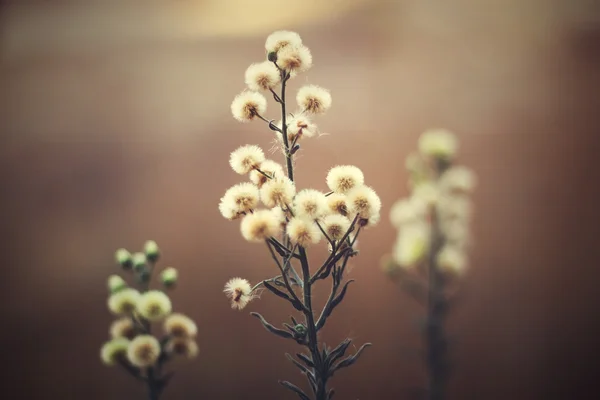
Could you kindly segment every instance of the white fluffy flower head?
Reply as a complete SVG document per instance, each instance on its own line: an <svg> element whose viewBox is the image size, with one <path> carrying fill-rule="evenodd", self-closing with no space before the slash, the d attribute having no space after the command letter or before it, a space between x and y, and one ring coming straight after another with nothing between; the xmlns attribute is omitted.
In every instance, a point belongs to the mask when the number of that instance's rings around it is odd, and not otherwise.
<svg viewBox="0 0 600 400"><path fill-rule="evenodd" d="M323 218L322 222L322 226L324 230L327 234L330 239L335 240L339 240L345 235L349 228L351 224L348 218L343 216L339 214L330 214Z"/></svg>
<svg viewBox="0 0 600 400"><path fill-rule="evenodd" d="M248 122L254 119L258 115L262 115L266 112L267 106L267 100L263 95L255 91L250 91L246 90L236 96L231 104L231 110L235 119L241 122Z"/></svg>
<svg viewBox="0 0 600 400"><path fill-rule="evenodd" d="M394 248L393 257L398 264L403 267L412 267L419 262L424 259L429 248L430 238L430 227L424 223L413 223L405 226L401 229Z"/></svg>
<svg viewBox="0 0 600 400"><path fill-rule="evenodd" d="M443 129L431 129L423 133L419 139L419 150L423 155L441 159L452 159L456 155L458 148L458 143L454 134L447 130Z"/></svg>
<svg viewBox="0 0 600 400"><path fill-rule="evenodd" d="M302 40L299 34L295 32L283 30L273 32L267 38L265 44L266 53L277 52L281 49L287 46L298 46L302 45Z"/></svg>
<svg viewBox="0 0 600 400"><path fill-rule="evenodd" d="M334 192L344 194L355 187L364 185L364 175L358 167L347 165L340 165L332 168L328 173L326 179L327 186Z"/></svg>
<svg viewBox="0 0 600 400"><path fill-rule="evenodd" d="M286 232L292 242L306 248L312 244L317 244L322 238L322 234L315 222L302 218L295 217L290 220L287 225Z"/></svg>
<svg viewBox="0 0 600 400"><path fill-rule="evenodd" d="M250 181L255 184L259 188L270 179L280 178L285 176L285 173L281 164L271 160L265 160L255 169L250 172L249 177ZM265 176L266 173L269 177Z"/></svg>
<svg viewBox="0 0 600 400"><path fill-rule="evenodd" d="M312 65L312 55L309 49L305 45L293 46L289 46L289 45L282 48L277 55L277 65L285 71L297 73L307 71Z"/></svg>
<svg viewBox="0 0 600 400"><path fill-rule="evenodd" d="M237 277L239 278L233 278L227 282L225 286L224 291L231 301L232 308L240 310L244 308L254 297L252 293L252 287L249 282L245 279Z"/></svg>
<svg viewBox="0 0 600 400"><path fill-rule="evenodd" d="M273 63L269 61L263 61L265 62L251 64L247 69L245 73L245 81L249 89L253 91L267 90L275 88L281 81L281 76L279 71Z"/></svg>
<svg viewBox="0 0 600 400"><path fill-rule="evenodd" d="M268 207L282 206L291 205L293 198L296 193L296 189L295 185L287 176L272 179L263 184L262 188L260 190L260 196L263 203Z"/></svg>
<svg viewBox="0 0 600 400"><path fill-rule="evenodd" d="M240 147L231 153L229 162L232 169L237 173L243 175L248 173L255 168L259 167L262 162L265 161L265 157L264 153L260 147L253 145L246 145Z"/></svg>
<svg viewBox="0 0 600 400"><path fill-rule="evenodd" d="M294 199L294 211L296 216L309 219L318 219L327 213L327 200L323 192L312 189L305 189L299 192L298 192Z"/></svg>
<svg viewBox="0 0 600 400"><path fill-rule="evenodd" d="M227 190L225 194L221 199L219 206L219 209L224 217L228 219L233 219L256 208L259 201L259 190L257 186L252 183L247 182L236 185Z"/></svg>
<svg viewBox="0 0 600 400"><path fill-rule="evenodd" d="M299 107L306 112L313 114L321 114L326 112L332 105L332 98L330 93L328 90L316 85L306 85L299 89L297 93L296 99Z"/></svg>
<svg viewBox="0 0 600 400"><path fill-rule="evenodd" d="M373 217L378 218L382 205L380 198L372 188L362 185L363 186L358 186L350 190L347 195L349 211L349 215L352 217L358 214L360 218L368 220Z"/></svg>
<svg viewBox="0 0 600 400"><path fill-rule="evenodd" d="M273 236L275 236L279 233L281 226L280 221L275 213L270 210L259 210L244 217L241 223L240 228L243 237L247 240L253 242L263 241Z"/></svg>
<svg viewBox="0 0 600 400"><path fill-rule="evenodd" d="M468 193L472 192L476 185L476 177L474 172L469 168L462 166L453 166L444 172L440 178L440 187L445 191L461 193Z"/></svg>
<svg viewBox="0 0 600 400"><path fill-rule="evenodd" d="M348 208L346 196L343 194L334 192L327 196L327 202L329 210L333 213L336 213L345 216L348 214Z"/></svg>

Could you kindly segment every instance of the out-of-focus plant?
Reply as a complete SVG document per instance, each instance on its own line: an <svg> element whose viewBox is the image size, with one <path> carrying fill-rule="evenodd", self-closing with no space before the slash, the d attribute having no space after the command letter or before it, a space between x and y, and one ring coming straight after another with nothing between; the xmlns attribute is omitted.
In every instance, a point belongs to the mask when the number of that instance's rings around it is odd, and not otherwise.
<svg viewBox="0 0 600 400"><path fill-rule="evenodd" d="M411 296L426 307L426 317L423 325L428 383L425 393L428 400L441 400L445 398L445 390L449 374L448 339L444 326L461 277L467 268L467 251L472 242L469 226L473 210L470 195L476 184L475 174L466 167L454 164L459 142L448 130L436 129L422 133L419 142L419 152L409 155L406 165L410 175L409 186L411 193L409 197L398 201L392 206L390 214L391 222L398 230L398 236L391 255L386 257L383 263L384 269L395 282Z"/></svg>
<svg viewBox="0 0 600 400"><path fill-rule="evenodd" d="M178 271L171 267L163 269L159 276L163 290L149 288L160 252L155 241L147 241L143 252L132 253L122 248L116 251L116 260L126 274L133 275L137 288L131 287L119 274L111 275L108 279L108 309L118 317L111 325L109 331L111 339L102 346L100 355L103 363L108 366L119 365L133 377L147 386L149 400L158 400L172 377L174 372L164 373L163 368L173 357L195 358L199 350L195 340L197 329L195 322L185 315L172 312L172 302L164 290L172 290L177 285ZM163 336L159 337L152 332L153 324L162 323Z"/></svg>
<svg viewBox="0 0 600 400"><path fill-rule="evenodd" d="M312 66L312 55L296 32L278 31L268 37L265 45L267 56L265 61L249 65L245 74L247 89L235 97L231 105L232 114L239 122L263 121L275 137L276 146L283 154L285 166L266 158L261 148L254 145L242 146L230 154L230 165L235 172L248 177L249 182L240 183L227 190L220 202L219 209L223 216L230 220L241 219L241 234L247 241L265 244L278 274L253 286L245 279L233 278L225 285L225 291L231 300L233 308L242 309L257 296L259 290L266 290L289 303L303 318L290 317L291 324L285 322L282 328L274 326L258 313L252 313L268 331L280 337L294 341L308 350L308 354L300 352L294 357L286 353L290 360L307 378L313 397L318 400L331 399L335 391L326 386L335 372L354 363L368 343L364 344L354 355L344 357L352 340L346 339L332 349L319 341L318 334L334 310L342 301L352 280L343 281L348 261L357 254L357 238L361 230L378 223L382 203L374 190L364 184L364 175L357 166L343 165L332 168L323 183L329 188L326 192L313 189L297 190L295 179L295 159L302 141L319 133L312 117L327 111L333 102L329 91L317 85L306 85L300 88L296 95L297 110L291 113L286 91L287 82ZM313 288L318 282L330 280L331 292L319 314L313 302ZM316 266L310 266L306 249L324 242L328 245L329 252L324 261ZM267 100L261 92L269 94L279 106L281 121L266 118ZM302 399L310 399L309 395L297 386L287 381L279 381L282 385L294 392Z"/></svg>

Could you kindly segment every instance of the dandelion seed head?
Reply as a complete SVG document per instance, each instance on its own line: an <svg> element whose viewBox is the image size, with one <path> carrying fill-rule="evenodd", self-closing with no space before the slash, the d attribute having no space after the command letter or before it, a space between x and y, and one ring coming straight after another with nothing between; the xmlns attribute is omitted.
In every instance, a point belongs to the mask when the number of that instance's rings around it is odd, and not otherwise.
<svg viewBox="0 0 600 400"><path fill-rule="evenodd" d="M168 316L165 320L163 325L165 333L172 337L181 338L194 338L197 334L197 327L194 321L190 318L183 314L179 313L175 313Z"/></svg>
<svg viewBox="0 0 600 400"><path fill-rule="evenodd" d="M283 168L280 164L274 161L270 160L264 160L258 167L259 170L267 174L272 178L277 178L285 176ZM260 172L256 169L250 171L249 178L251 182L255 184L259 189L268 179L264 174Z"/></svg>
<svg viewBox="0 0 600 400"><path fill-rule="evenodd" d="M288 46L298 46L302 45L302 40L299 34L295 32L283 30L272 32L267 38L265 44L265 48L268 53L277 52L281 49Z"/></svg>
<svg viewBox="0 0 600 400"><path fill-rule="evenodd" d="M105 343L102 347L100 352L100 356L103 363L108 366L112 366L116 364L120 358L124 358L127 352L130 342L127 338L119 337Z"/></svg>
<svg viewBox="0 0 600 400"><path fill-rule="evenodd" d="M349 228L351 224L350 220L346 217L342 215L338 214L331 214L326 216L322 220L322 226L324 230L327 234L330 239L335 240L339 240L345 235Z"/></svg>
<svg viewBox="0 0 600 400"><path fill-rule="evenodd" d="M318 219L327 213L328 208L327 199L323 193L314 189L304 189L297 193L294 199L293 204L295 215L302 218L311 219Z"/></svg>
<svg viewBox="0 0 600 400"><path fill-rule="evenodd" d="M267 106L267 100L260 92L245 90L234 98L231 104L231 112L235 119L241 122L248 122L253 120L258 115L262 115L266 112Z"/></svg>
<svg viewBox="0 0 600 400"><path fill-rule="evenodd" d="M375 191L367 186L363 185L361 186L357 186L347 192L347 198L350 215L359 215L359 217L366 220L379 214L382 206L381 200Z"/></svg>
<svg viewBox="0 0 600 400"><path fill-rule="evenodd" d="M287 223L286 232L292 242L303 247L307 247L313 244L317 244L322 238L322 234L317 225L313 221L302 218L294 217Z"/></svg>
<svg viewBox="0 0 600 400"><path fill-rule="evenodd" d="M117 315L131 314L136 309L137 301L141 295L137 290L130 288L125 288L109 296L108 301L108 307L111 312Z"/></svg>
<svg viewBox="0 0 600 400"><path fill-rule="evenodd" d="M328 90L316 85L306 85L298 90L296 98L299 107L304 111L311 114L323 114L332 106L332 98L330 92Z"/></svg>
<svg viewBox="0 0 600 400"><path fill-rule="evenodd" d="M247 69L245 73L245 81L249 89L253 91L267 90L275 88L281 81L281 76L279 71L273 63L269 61L263 61L265 62L251 64Z"/></svg>
<svg viewBox="0 0 600 400"><path fill-rule="evenodd" d="M291 204L296 192L295 185L288 177L284 176L282 177L273 179L264 183L260 190L260 196L261 200L267 207L284 206L287 204Z"/></svg>
<svg viewBox="0 0 600 400"><path fill-rule="evenodd" d="M290 46L288 45L279 50L277 56L277 64L282 70L298 73L307 71L312 65L312 55L309 49L305 45Z"/></svg>
<svg viewBox="0 0 600 400"><path fill-rule="evenodd" d="M242 235L247 241L256 242L263 241L278 234L281 228L281 223L276 214L270 210L258 210L251 214L245 216L242 220L240 227Z"/></svg>
<svg viewBox="0 0 600 400"><path fill-rule="evenodd" d="M254 297L252 294L252 287L249 282L245 279L239 277L230 279L226 284L224 290L225 294L230 298L232 308L240 310L246 307L246 306Z"/></svg>
<svg viewBox="0 0 600 400"><path fill-rule="evenodd" d="M127 357L132 365L142 368L150 367L154 365L160 356L161 350L160 344L154 336L150 335L139 335L130 342L127 351Z"/></svg>
<svg viewBox="0 0 600 400"><path fill-rule="evenodd" d="M253 145L246 145L238 148L231 153L229 163L234 172L243 175L248 173L255 168L259 167L261 163L265 161L265 156L263 151L260 147Z"/></svg>
<svg viewBox="0 0 600 400"><path fill-rule="evenodd" d="M353 188L364 184L364 175L358 167L349 165L342 165L331 168L327 175L326 180L327 185L333 192L344 194Z"/></svg>
<svg viewBox="0 0 600 400"><path fill-rule="evenodd" d="M137 303L137 311L141 316L149 321L157 321L163 319L172 312L172 304L170 298L163 292L159 290L151 290L142 294Z"/></svg>
<svg viewBox="0 0 600 400"><path fill-rule="evenodd" d="M450 160L456 155L458 148L458 141L453 133L445 129L431 129L426 131L420 136L418 144L419 150L423 155L445 160Z"/></svg>

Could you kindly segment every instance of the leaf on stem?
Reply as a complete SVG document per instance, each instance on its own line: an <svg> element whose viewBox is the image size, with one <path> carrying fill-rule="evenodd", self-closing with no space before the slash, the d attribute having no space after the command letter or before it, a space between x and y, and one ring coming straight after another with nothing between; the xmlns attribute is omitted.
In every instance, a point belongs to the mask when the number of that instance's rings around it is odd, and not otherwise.
<svg viewBox="0 0 600 400"><path fill-rule="evenodd" d="M328 400L331 400L335 394L335 391L332 387L328 392L327 396Z"/></svg>
<svg viewBox="0 0 600 400"><path fill-rule="evenodd" d="M310 398L299 388L293 384L288 381L279 381L280 384L285 387L289 389L295 393L303 400L310 400Z"/></svg>
<svg viewBox="0 0 600 400"><path fill-rule="evenodd" d="M326 362L327 369L337 360L342 357L343 357L348 347L351 343L351 339L346 339L343 341L330 352L329 353L325 359L325 364Z"/></svg>
<svg viewBox="0 0 600 400"><path fill-rule="evenodd" d="M293 335L290 333L284 330L277 328L266 321L262 315L256 312L252 312L251 315L259 319L265 328L266 329L270 332L276 335L284 338L293 339Z"/></svg>
<svg viewBox="0 0 600 400"><path fill-rule="evenodd" d="M365 343L355 354L344 359L334 366L334 367L331 372L331 376L333 376L333 373L338 370L342 368L347 367L355 363L365 348L370 346L373 344L369 343Z"/></svg>
<svg viewBox="0 0 600 400"><path fill-rule="evenodd" d="M315 379L312 371L310 371L307 367L303 365L292 357L289 353L286 353L285 356L297 367L305 374L308 376L309 380L314 380Z"/></svg>
<svg viewBox="0 0 600 400"><path fill-rule="evenodd" d="M312 360L309 356L303 353L296 353L296 356L304 362L307 366L311 368L315 368L315 365Z"/></svg>
<svg viewBox="0 0 600 400"><path fill-rule="evenodd" d="M303 311L303 308L301 303L292 298L287 294L282 291L269 283L270 282L264 281L264 286L270 291L274 294L290 302L295 309L299 311Z"/></svg>

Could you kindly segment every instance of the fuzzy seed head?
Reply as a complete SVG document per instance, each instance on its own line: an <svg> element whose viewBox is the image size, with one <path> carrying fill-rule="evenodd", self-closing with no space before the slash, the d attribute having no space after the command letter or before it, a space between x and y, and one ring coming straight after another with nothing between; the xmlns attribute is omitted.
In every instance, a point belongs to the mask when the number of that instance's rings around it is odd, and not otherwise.
<svg viewBox="0 0 600 400"><path fill-rule="evenodd" d="M439 266L442 270L456 275L460 275L464 273L466 269L467 265L467 259L464 251L457 247L449 245L445 245L442 249L438 255L437 260Z"/></svg>
<svg viewBox="0 0 600 400"><path fill-rule="evenodd" d="M127 352L130 342L128 339L122 338L116 338L108 342L107 342L102 346L100 354L102 362L108 366L112 366L116 364L120 358L124 358Z"/></svg>
<svg viewBox="0 0 600 400"><path fill-rule="evenodd" d="M159 358L161 351L161 346L157 339L151 335L139 335L129 343L127 351L127 357L131 364L140 368L144 368L153 366Z"/></svg>
<svg viewBox="0 0 600 400"><path fill-rule="evenodd" d="M430 129L422 134L419 139L418 147L421 154L431 157L443 160L451 160L456 155L458 148L458 143L454 134L447 130L443 129Z"/></svg>
<svg viewBox="0 0 600 400"><path fill-rule="evenodd" d="M286 229L287 234L292 242L292 243L297 244L303 247L307 247L313 244L317 244L322 238L322 234L317 225L312 221L307 219L295 217L288 222Z"/></svg>
<svg viewBox="0 0 600 400"><path fill-rule="evenodd" d="M136 335L136 330L131 318L124 317L114 321L111 325L109 331L110 335L113 339L120 338L133 339Z"/></svg>
<svg viewBox="0 0 600 400"><path fill-rule="evenodd" d="M335 240L339 240L345 235L349 228L351 224L348 218L343 216L339 214L332 214L323 218L321 224L325 232L326 232L330 239Z"/></svg>
<svg viewBox="0 0 600 400"><path fill-rule="evenodd" d="M394 261L399 265L406 268L412 267L422 260L423 260L426 255L429 248L430 238L430 227L424 223L414 223L402 227L395 245L393 255Z"/></svg>
<svg viewBox="0 0 600 400"><path fill-rule="evenodd" d="M231 105L231 111L235 119L241 122L248 122L253 120L258 115L262 115L266 112L267 106L267 99L261 94L259 92L246 90L236 96Z"/></svg>
<svg viewBox="0 0 600 400"><path fill-rule="evenodd" d="M345 195L340 193L333 193L327 196L327 201L328 207L331 212L341 214L339 215L346 216L348 213L348 209L347 200Z"/></svg>
<svg viewBox="0 0 600 400"><path fill-rule="evenodd" d="M240 147L231 153L229 163L234 172L243 175L248 173L255 168L257 168L265 159L264 153L260 147L253 145L246 145Z"/></svg>
<svg viewBox="0 0 600 400"><path fill-rule="evenodd" d="M347 197L349 209L349 215L353 216L358 214L360 218L368 220L379 215L382 205L380 198L372 188L363 185L352 188L347 194Z"/></svg>
<svg viewBox="0 0 600 400"><path fill-rule="evenodd" d="M273 63L265 60L264 62L251 64L245 72L245 81L249 89L253 91L267 90L275 88L281 81L281 76L279 71Z"/></svg>
<svg viewBox="0 0 600 400"><path fill-rule="evenodd" d="M141 295L137 290L130 288L125 288L111 295L108 299L108 307L110 311L114 314L119 315L123 315L130 314L135 311L138 300Z"/></svg>
<svg viewBox="0 0 600 400"><path fill-rule="evenodd" d="M299 140L304 137L313 137L317 132L317 127L307 116L298 114L294 117L290 118L286 123L287 127L288 143L292 143ZM278 140L282 142L282 136L280 132L276 132Z"/></svg>
<svg viewBox="0 0 600 400"><path fill-rule="evenodd" d="M391 208L390 213L390 219L394 227L399 228L405 224L424 219L428 213L427 204L419 198L415 197L408 198L397 201Z"/></svg>
<svg viewBox="0 0 600 400"><path fill-rule="evenodd" d="M219 210L223 216L228 219L234 219L249 212L257 207L259 200L259 190L257 186L252 183L247 182L238 184L227 190L224 196L220 199Z"/></svg>
<svg viewBox="0 0 600 400"><path fill-rule="evenodd" d="M364 185L364 175L358 167L347 165L332 167L328 173L326 179L327 186L334 192L344 194L355 187Z"/></svg>
<svg viewBox="0 0 600 400"><path fill-rule="evenodd" d="M309 49L303 45L297 46L286 46L279 51L277 55L277 65L285 71L297 73L307 71L312 65L312 55Z"/></svg>
<svg viewBox="0 0 600 400"><path fill-rule="evenodd" d="M285 173L281 164L271 160L264 160L258 167L258 169L268 175L272 178L276 178L285 176ZM264 174L260 172L256 169L255 169L250 172L249 177L250 181L255 184L259 189L268 179Z"/></svg>
<svg viewBox="0 0 600 400"><path fill-rule="evenodd" d="M162 319L171 313L172 309L171 299L164 292L157 290L152 290L142 294L137 303L137 311L141 316L149 321L157 321Z"/></svg>
<svg viewBox="0 0 600 400"><path fill-rule="evenodd" d="M192 359L196 357L199 351L197 343L193 339L187 338L176 338L169 341L166 346L166 351L168 354L182 356L189 359Z"/></svg>
<svg viewBox="0 0 600 400"><path fill-rule="evenodd" d="M197 334L197 327L194 321L188 317L180 313L175 313L170 315L165 319L164 324L164 330L167 335L178 338L194 338Z"/></svg>
<svg viewBox="0 0 600 400"><path fill-rule="evenodd" d="M107 285L110 293L115 293L127 287L127 285L125 281L118 275L112 275L108 277Z"/></svg>
<svg viewBox="0 0 600 400"><path fill-rule="evenodd" d="M296 98L298 105L302 111L312 114L321 114L326 112L332 105L332 98L330 93L328 90L316 85L306 85L299 89Z"/></svg>
<svg viewBox="0 0 600 400"><path fill-rule="evenodd" d="M295 184L287 177L283 175L283 177L272 179L263 184L262 188L260 190L260 197L262 201L267 207L284 206L287 204L291 204L296 192Z"/></svg>
<svg viewBox="0 0 600 400"><path fill-rule="evenodd" d="M443 191L458 193L471 193L476 185L476 174L470 169L463 166L454 166L445 171L440 178L439 183Z"/></svg>
<svg viewBox="0 0 600 400"><path fill-rule="evenodd" d="M281 229L281 223L277 215L270 210L258 210L251 214L245 216L242 220L240 227L242 235L247 241L254 242L260 242L278 234Z"/></svg>
<svg viewBox="0 0 600 400"><path fill-rule="evenodd" d="M283 30L272 32L267 38L265 44L265 48L268 53L277 52L281 49L287 46L298 46L302 45L302 40L299 34L295 32Z"/></svg>
<svg viewBox="0 0 600 400"><path fill-rule="evenodd" d="M311 189L304 189L296 194L293 204L295 215L299 217L314 220L323 216L328 212L327 199L323 193L317 190Z"/></svg>
<svg viewBox="0 0 600 400"><path fill-rule="evenodd" d="M244 308L254 297L252 293L252 287L249 282L245 279L241 278L233 278L226 283L224 291L226 295L230 298L232 308L240 310Z"/></svg>

